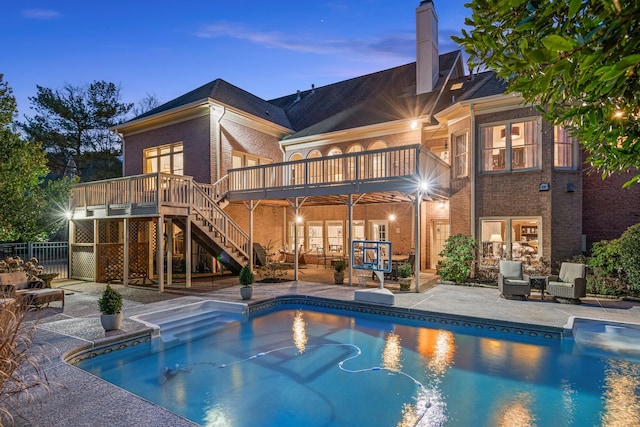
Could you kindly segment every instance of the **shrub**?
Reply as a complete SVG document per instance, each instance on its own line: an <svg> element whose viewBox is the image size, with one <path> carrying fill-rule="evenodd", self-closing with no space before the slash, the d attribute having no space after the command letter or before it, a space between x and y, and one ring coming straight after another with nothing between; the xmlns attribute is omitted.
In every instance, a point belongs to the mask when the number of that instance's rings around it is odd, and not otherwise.
<svg viewBox="0 0 640 427"><path fill-rule="evenodd" d="M39 358L32 348L33 338L36 331L36 322L24 322L26 313L15 304L9 304L0 308L0 425L13 424L12 409L18 407L33 398L35 389L40 389L49 392L49 383L46 374L41 368L38 362ZM40 353L40 358L46 357Z"/></svg>
<svg viewBox="0 0 640 427"><path fill-rule="evenodd" d="M253 272L252 272L250 267L247 263L241 270L239 276L239 280L240 284L244 286L248 286L255 282L255 278Z"/></svg>
<svg viewBox="0 0 640 427"><path fill-rule="evenodd" d="M442 252L439 255L444 258L441 262L441 266L438 273L443 280L452 281L456 283L462 283L468 278L471 271L471 265L475 257L477 243L472 237L461 234L456 234L449 237Z"/></svg>
<svg viewBox="0 0 640 427"><path fill-rule="evenodd" d="M257 269L258 275L263 278L263 282L268 282L275 283L281 281L287 274L289 268L288 264L281 263L275 259L275 253L271 242L270 240L265 248L266 252L266 260L265 264Z"/></svg>
<svg viewBox="0 0 640 427"><path fill-rule="evenodd" d="M408 263L403 263L405 264L401 264L398 268L398 272L399 276L403 278L407 278L411 276L412 274L412 265Z"/></svg>
<svg viewBox="0 0 640 427"><path fill-rule="evenodd" d="M107 284L107 286L98 300L98 304L100 312L108 315L112 314L116 314L120 312L122 308L122 297L120 293L116 290L112 288L110 284Z"/></svg>
<svg viewBox="0 0 640 427"><path fill-rule="evenodd" d="M626 275L629 283L632 288L640 288L640 224L635 224L627 229L622 235L619 240L620 264Z"/></svg>
<svg viewBox="0 0 640 427"><path fill-rule="evenodd" d="M591 249L591 255L587 262L588 265L595 270L599 269L603 275L618 275L621 268L620 257L620 239L615 239L610 241L604 240L594 243Z"/></svg>
<svg viewBox="0 0 640 427"><path fill-rule="evenodd" d="M343 272L346 268L346 263L344 259L340 259L334 262L334 270L337 272Z"/></svg>

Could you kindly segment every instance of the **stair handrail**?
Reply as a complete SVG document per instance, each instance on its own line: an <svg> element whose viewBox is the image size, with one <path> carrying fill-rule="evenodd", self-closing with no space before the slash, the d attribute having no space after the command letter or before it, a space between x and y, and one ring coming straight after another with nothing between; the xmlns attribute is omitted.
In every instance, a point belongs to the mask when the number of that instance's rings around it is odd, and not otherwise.
<svg viewBox="0 0 640 427"><path fill-rule="evenodd" d="M197 182L192 181L194 190L193 195L192 207L207 223L207 225L215 229L220 235L224 244L232 247L247 259L249 258L248 250L249 248L249 235L239 226Z"/></svg>
<svg viewBox="0 0 640 427"><path fill-rule="evenodd" d="M222 177L212 184L211 183L212 188L212 192L211 197L214 201L218 202L225 197L229 190L229 178L228 174Z"/></svg>

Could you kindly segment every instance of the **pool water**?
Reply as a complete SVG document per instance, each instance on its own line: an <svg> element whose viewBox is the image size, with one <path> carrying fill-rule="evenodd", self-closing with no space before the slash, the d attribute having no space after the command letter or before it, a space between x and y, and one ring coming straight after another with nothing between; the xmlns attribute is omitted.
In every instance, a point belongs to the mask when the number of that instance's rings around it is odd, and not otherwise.
<svg viewBox="0 0 640 427"><path fill-rule="evenodd" d="M507 334L479 335L471 328L428 329L409 322L378 316L288 305L285 309L273 309L242 322L237 322L205 337L160 350L156 343L147 343L80 362L79 367L201 425L221 427L244 426L554 426L640 425L640 365L635 362L574 354L574 347L558 340L537 338L504 339Z"/></svg>

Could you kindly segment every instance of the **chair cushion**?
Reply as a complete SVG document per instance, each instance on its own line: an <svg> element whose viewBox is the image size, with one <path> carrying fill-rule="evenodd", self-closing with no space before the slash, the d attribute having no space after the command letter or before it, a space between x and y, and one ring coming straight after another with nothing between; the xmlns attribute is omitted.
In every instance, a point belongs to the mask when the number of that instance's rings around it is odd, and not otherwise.
<svg viewBox="0 0 640 427"><path fill-rule="evenodd" d="M14 285L16 289L27 289L29 286L29 280L27 274L23 271L14 271L16 272L4 273L0 273L0 285Z"/></svg>
<svg viewBox="0 0 640 427"><path fill-rule="evenodd" d="M585 278L585 264L569 263L565 262L561 264L559 276L560 281L569 283L573 284L575 278Z"/></svg>
<svg viewBox="0 0 640 427"><path fill-rule="evenodd" d="M504 283L506 284L513 285L525 286L529 286L529 282L525 280L513 279L504 279Z"/></svg>
<svg viewBox="0 0 640 427"><path fill-rule="evenodd" d="M499 264L499 269L504 278L509 279L522 279L522 263L518 261L511 261L501 260Z"/></svg>

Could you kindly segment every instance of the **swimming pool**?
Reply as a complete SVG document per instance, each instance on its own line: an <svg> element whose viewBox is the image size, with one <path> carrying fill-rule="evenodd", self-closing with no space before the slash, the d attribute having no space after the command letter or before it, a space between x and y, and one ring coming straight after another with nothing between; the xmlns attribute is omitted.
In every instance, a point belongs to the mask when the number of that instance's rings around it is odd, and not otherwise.
<svg viewBox="0 0 640 427"><path fill-rule="evenodd" d="M462 318L439 318L425 314L398 314L389 308L383 316L375 310L346 311L324 306L290 302L256 310L245 322L232 322L214 333L163 349L155 340L78 362L77 366L204 426L344 426L367 425L384 426L445 425L449 426L526 425L549 426L637 425L639 412L640 365L631 361L577 354L571 342L561 340L550 330L537 331L512 325L483 324Z"/></svg>

